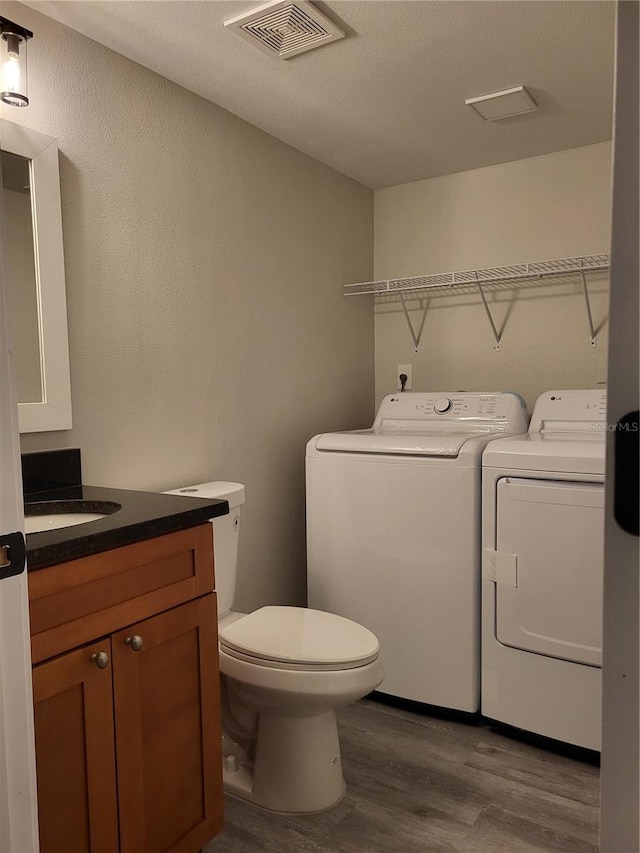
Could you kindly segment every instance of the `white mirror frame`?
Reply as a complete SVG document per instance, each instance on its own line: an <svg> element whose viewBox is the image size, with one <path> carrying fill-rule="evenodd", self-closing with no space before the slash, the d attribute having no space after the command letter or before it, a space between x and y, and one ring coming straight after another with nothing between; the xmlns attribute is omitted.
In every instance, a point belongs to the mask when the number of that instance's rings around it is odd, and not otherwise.
<svg viewBox="0 0 640 853"><path fill-rule="evenodd" d="M0 148L4 151L29 159L34 240L35 272L39 314L40 350L43 394L43 402L18 404L20 433L71 429L72 423L65 280L57 139L0 118Z"/></svg>

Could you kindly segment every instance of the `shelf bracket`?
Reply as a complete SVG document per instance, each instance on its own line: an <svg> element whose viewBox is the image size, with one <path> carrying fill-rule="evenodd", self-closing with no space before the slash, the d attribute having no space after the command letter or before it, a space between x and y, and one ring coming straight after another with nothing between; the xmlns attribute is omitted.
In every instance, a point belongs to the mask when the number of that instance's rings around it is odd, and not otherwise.
<svg viewBox="0 0 640 853"><path fill-rule="evenodd" d="M597 345L597 331L595 330L591 308L590 301L586 278L586 275L583 271L581 275L583 294L584 294L587 317L590 335L590 344L594 349Z"/></svg>
<svg viewBox="0 0 640 853"><path fill-rule="evenodd" d="M478 288L483 304L486 313L488 318L495 341L494 350L496 351L500 351L501 345L501 334L497 328L488 304L481 284L478 284Z"/></svg>
<svg viewBox="0 0 640 853"><path fill-rule="evenodd" d="M419 328L416 333L405 302L404 294L399 294L406 319L414 346L414 353L417 354L419 350L419 346L425 322L430 300L427 298L424 302L424 307L422 311L422 316Z"/></svg>

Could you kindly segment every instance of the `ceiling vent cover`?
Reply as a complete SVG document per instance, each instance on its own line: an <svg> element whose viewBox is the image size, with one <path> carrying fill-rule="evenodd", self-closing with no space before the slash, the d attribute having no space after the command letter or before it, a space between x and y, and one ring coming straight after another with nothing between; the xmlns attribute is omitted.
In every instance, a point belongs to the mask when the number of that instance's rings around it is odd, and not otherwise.
<svg viewBox="0 0 640 853"><path fill-rule="evenodd" d="M525 87L521 85L512 88L465 100L465 104L469 106L486 121L494 121L533 112L537 109L537 104Z"/></svg>
<svg viewBox="0 0 640 853"><path fill-rule="evenodd" d="M282 59L286 59L328 43L343 38L345 34L307 0L276 0L225 22L224 26L230 28L243 38L264 52Z"/></svg>

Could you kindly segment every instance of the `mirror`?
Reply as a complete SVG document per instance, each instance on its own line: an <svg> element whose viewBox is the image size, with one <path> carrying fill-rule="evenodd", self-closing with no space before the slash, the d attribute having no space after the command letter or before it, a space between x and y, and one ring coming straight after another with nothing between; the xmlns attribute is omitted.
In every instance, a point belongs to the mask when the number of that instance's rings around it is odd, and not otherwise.
<svg viewBox="0 0 640 853"><path fill-rule="evenodd" d="M4 270L9 303L12 314L20 433L68 429L72 427L66 305L57 139L0 119L0 161L2 169L2 198L4 218Z"/></svg>

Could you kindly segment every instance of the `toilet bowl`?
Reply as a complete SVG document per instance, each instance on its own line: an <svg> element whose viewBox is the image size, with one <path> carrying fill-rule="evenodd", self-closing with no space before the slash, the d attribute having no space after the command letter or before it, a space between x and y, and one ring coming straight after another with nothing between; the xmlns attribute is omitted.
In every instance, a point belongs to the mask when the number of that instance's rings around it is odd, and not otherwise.
<svg viewBox="0 0 640 853"><path fill-rule="evenodd" d="M377 638L365 627L337 615L300 607L266 606L246 615L232 611L241 509L244 502L244 486L235 483L213 482L174 490L170 493L229 500L230 514L214 519L214 554L218 608L219 655L221 679L223 775L225 790L268 810L287 813L314 813L331 807L341 800L345 790L335 709L366 695L380 684L383 677Z"/></svg>

